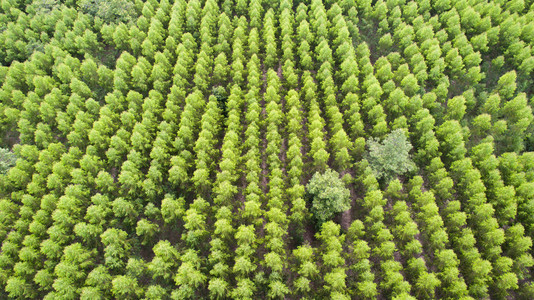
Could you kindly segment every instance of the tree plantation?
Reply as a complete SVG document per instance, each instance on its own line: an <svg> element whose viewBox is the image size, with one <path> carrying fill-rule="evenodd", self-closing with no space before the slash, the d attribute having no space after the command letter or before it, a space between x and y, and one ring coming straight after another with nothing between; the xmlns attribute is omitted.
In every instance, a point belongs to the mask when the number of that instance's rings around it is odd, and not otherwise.
<svg viewBox="0 0 534 300"><path fill-rule="evenodd" d="M13 0L0 0L0 299L534 299L534 115L534 0Z"/></svg>

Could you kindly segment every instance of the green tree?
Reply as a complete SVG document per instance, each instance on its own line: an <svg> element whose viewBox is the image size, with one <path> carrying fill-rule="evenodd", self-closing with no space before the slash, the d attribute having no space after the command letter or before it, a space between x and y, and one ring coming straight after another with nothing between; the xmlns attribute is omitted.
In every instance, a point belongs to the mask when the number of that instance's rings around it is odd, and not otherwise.
<svg viewBox="0 0 534 300"><path fill-rule="evenodd" d="M337 172L329 169L323 173L315 173L311 180L309 182L306 187L307 192L312 200L312 207L311 212L319 222L321 224L330 219L335 214L350 209L350 192L344 185Z"/></svg>
<svg viewBox="0 0 534 300"><path fill-rule="evenodd" d="M252 299L252 295L253 297L255 290L256 292L256 287L253 281L247 278L242 277L238 279L237 286L232 290L231 295L235 299Z"/></svg>
<svg viewBox="0 0 534 300"><path fill-rule="evenodd" d="M223 299L226 294L228 290L228 284L224 279L220 278L211 278L209 282L208 288L210 292L210 296L215 299Z"/></svg>
<svg viewBox="0 0 534 300"><path fill-rule="evenodd" d="M152 275L152 279L160 279L167 280L171 279L176 270L177 262L179 255L175 248L172 246L168 240L160 240L153 248L155 256L149 264L148 262L148 270Z"/></svg>
<svg viewBox="0 0 534 300"><path fill-rule="evenodd" d="M407 172L414 170L415 166L414 162L411 160L409 152L412 148L411 144L407 139L403 129L398 129L393 131L381 142L373 138L368 143L369 147L368 158L369 163L377 179L384 178L387 183L396 176L401 175Z"/></svg>
<svg viewBox="0 0 534 300"><path fill-rule="evenodd" d="M112 282L112 292L115 297L125 299L136 299L141 292L136 279L125 275L121 275L114 278Z"/></svg>
<svg viewBox="0 0 534 300"><path fill-rule="evenodd" d="M15 154L7 149L1 148L0 149L0 175L2 175L6 174L9 169L15 166L17 158Z"/></svg>
<svg viewBox="0 0 534 300"><path fill-rule="evenodd" d="M500 77L498 81L497 89L501 97L507 99L511 99L513 96L516 90L517 86L516 79L517 81L517 75L515 71L510 71Z"/></svg>
<svg viewBox="0 0 534 300"><path fill-rule="evenodd" d="M105 262L106 266L112 269L122 269L125 265L125 260L128 256L130 246L127 239L127 233L119 229L111 228L105 231L101 236L102 243L104 244Z"/></svg>
<svg viewBox="0 0 534 300"><path fill-rule="evenodd" d="M82 0L80 3L80 7L82 11L88 14L101 19L107 23L112 23L125 22L133 21L137 16L135 8L131 1L123 0Z"/></svg>

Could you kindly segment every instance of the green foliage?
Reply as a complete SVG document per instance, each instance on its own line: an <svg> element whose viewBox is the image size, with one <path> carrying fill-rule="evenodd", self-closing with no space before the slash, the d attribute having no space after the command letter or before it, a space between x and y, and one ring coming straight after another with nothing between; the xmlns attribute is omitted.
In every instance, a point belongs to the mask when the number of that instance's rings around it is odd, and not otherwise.
<svg viewBox="0 0 534 300"><path fill-rule="evenodd" d="M316 220L321 224L329 220L337 213L342 212L350 208L350 192L346 187L336 171L328 169L323 173L316 172L306 186L306 190L311 200L312 204L311 211Z"/></svg>
<svg viewBox="0 0 534 300"><path fill-rule="evenodd" d="M107 23L117 23L122 22L124 23L133 22L137 16L137 13L133 4L133 3L127 0L80 0L79 5L82 10L86 13L94 17L98 17Z"/></svg>
<svg viewBox="0 0 534 300"><path fill-rule="evenodd" d="M3 148L0 148L0 175L5 175L8 171L11 168L15 166L17 159L16 155L12 152L7 149Z"/></svg>
<svg viewBox="0 0 534 300"><path fill-rule="evenodd" d="M220 110L221 110L224 117L227 117L228 115L227 107L228 95L225 89L221 86L217 86L212 89L212 93L215 97L217 100L217 104Z"/></svg>
<svg viewBox="0 0 534 300"><path fill-rule="evenodd" d="M367 143L369 150L367 154L367 158L375 176L378 179L384 179L385 182L388 182L397 176L402 175L415 169L415 163L411 160L409 151L413 148L411 144L407 139L403 129L398 129L393 131L381 142L377 139L372 138Z"/></svg>
<svg viewBox="0 0 534 300"><path fill-rule="evenodd" d="M534 28L532 0L492 1L254 0L0 0L0 137L5 148L0 150L0 298L27 299L353 299L508 299L515 298L534 299L532 241L534 234L534 152L533 113ZM350 191L354 191L357 207L351 211Z"/></svg>

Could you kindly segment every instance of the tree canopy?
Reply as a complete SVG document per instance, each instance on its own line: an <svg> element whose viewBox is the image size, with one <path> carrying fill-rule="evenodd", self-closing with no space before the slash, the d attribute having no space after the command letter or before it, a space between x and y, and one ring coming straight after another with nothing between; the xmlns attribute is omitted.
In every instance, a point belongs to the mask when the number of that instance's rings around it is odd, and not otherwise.
<svg viewBox="0 0 534 300"><path fill-rule="evenodd" d="M331 219L336 213L342 212L350 208L350 191L346 188L344 183L341 179L338 172L329 169L322 173L316 172L306 186L306 190L312 202L311 212L318 222L320 224Z"/></svg>
<svg viewBox="0 0 534 300"><path fill-rule="evenodd" d="M534 151L534 88L534 0L488 1L436 0L297 0L0 0L0 148L0 176L0 299L376 299L534 299Z"/></svg>
<svg viewBox="0 0 534 300"><path fill-rule="evenodd" d="M402 129L396 129L386 136L383 141L373 138L368 141L368 149L367 158L376 178L388 182L398 176L415 169L415 163L411 160L409 151L413 148L411 144L407 139L406 135Z"/></svg>
<svg viewBox="0 0 534 300"><path fill-rule="evenodd" d="M83 11L93 16L101 19L107 23L117 23L122 22L126 23L132 21L134 21L137 14L133 3L129 1L125 0L80 0L80 6Z"/></svg>
<svg viewBox="0 0 534 300"><path fill-rule="evenodd" d="M6 174L9 169L15 166L17 158L15 154L9 150L4 148L0 148L0 175Z"/></svg>

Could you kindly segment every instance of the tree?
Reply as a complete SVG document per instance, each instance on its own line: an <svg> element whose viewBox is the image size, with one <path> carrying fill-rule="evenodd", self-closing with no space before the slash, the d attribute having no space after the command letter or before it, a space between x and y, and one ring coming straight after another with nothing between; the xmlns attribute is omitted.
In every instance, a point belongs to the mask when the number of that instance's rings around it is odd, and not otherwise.
<svg viewBox="0 0 534 300"><path fill-rule="evenodd" d="M231 293L231 296L238 299L252 299L252 295L253 297L255 290L256 292L256 287L253 281L247 278L239 278L237 283L237 287L234 288Z"/></svg>
<svg viewBox="0 0 534 300"><path fill-rule="evenodd" d="M528 128L531 124L534 117L532 113L532 109L528 104L526 93L522 93L505 103L501 111L508 124L508 130L506 135L505 133L503 143L507 151L521 152L524 148L524 142L528 136L526 133Z"/></svg>
<svg viewBox="0 0 534 300"><path fill-rule="evenodd" d="M415 289L418 297L427 299L431 299L435 298L435 289L440 286L440 281L434 273L425 272L419 276L415 284Z"/></svg>
<svg viewBox="0 0 534 300"><path fill-rule="evenodd" d="M112 282L112 294L118 298L127 299L135 299L139 295L140 291L137 280L129 276L121 275L114 278Z"/></svg>
<svg viewBox="0 0 534 300"><path fill-rule="evenodd" d="M35 291L28 282L24 279L20 277L10 277L7 281L5 285L5 291L8 292L10 297L15 298L32 298L36 296Z"/></svg>
<svg viewBox="0 0 534 300"><path fill-rule="evenodd" d="M285 295L289 293L289 290L287 286L282 282L278 280L276 280L269 283L269 290L268 294L269 298L274 298L281 299L285 298Z"/></svg>
<svg viewBox="0 0 534 300"><path fill-rule="evenodd" d="M317 171L309 182L306 187L307 192L312 200L312 213L319 222L319 225L328 220L335 214L350 209L350 193L339 176L337 172L330 169L321 174Z"/></svg>
<svg viewBox="0 0 534 300"><path fill-rule="evenodd" d="M107 23L111 23L126 22L132 21L137 18L135 8L132 2L125 0L82 0L80 3L81 10L93 16L98 17Z"/></svg>
<svg viewBox="0 0 534 300"><path fill-rule="evenodd" d="M368 158L369 163L377 179L384 178L385 182L388 182L396 176L401 175L407 172L414 170L416 166L410 157L409 152L412 148L411 144L407 139L403 130L402 129L398 129L391 132L381 143L377 140L373 138L368 142L369 147Z"/></svg>
<svg viewBox="0 0 534 300"><path fill-rule="evenodd" d="M211 279L210 279L208 288L210 292L210 296L211 296L216 299L223 299L226 294L228 290L228 284L224 279L218 278L213 278Z"/></svg>
<svg viewBox="0 0 534 300"><path fill-rule="evenodd" d="M7 173L7 171L11 168L15 166L17 158L15 154L7 149L1 148L0 149L0 175L8 174Z"/></svg>
<svg viewBox="0 0 534 300"><path fill-rule="evenodd" d="M167 298L167 293L166 289L159 285L149 285L145 293L145 299L155 300L158 299Z"/></svg>
<svg viewBox="0 0 534 300"><path fill-rule="evenodd" d="M177 222L185 214L185 210L184 208L185 202L183 198L176 199L173 195L167 193L162 201L161 208L161 213L165 223L170 224Z"/></svg>
<svg viewBox="0 0 534 300"><path fill-rule="evenodd" d="M153 248L155 256L149 264L148 262L148 271L152 274L152 278L156 279L161 278L165 280L169 280L176 271L177 259L179 255L175 248L171 245L169 241L165 240L160 240Z"/></svg>
<svg viewBox="0 0 534 300"><path fill-rule="evenodd" d="M139 237L143 237L142 244L145 245L151 242L153 237L157 234L159 230L159 226L156 224L144 218L137 222L136 232Z"/></svg>
<svg viewBox="0 0 534 300"><path fill-rule="evenodd" d="M125 265L125 260L128 256L130 246L127 240L127 233L119 229L111 228L105 231L101 236L101 240L105 247L104 249L105 257L105 265L112 269L122 269Z"/></svg>
<svg viewBox="0 0 534 300"><path fill-rule="evenodd" d="M516 79L517 79L517 75L515 71L510 71L503 75L499 78L498 83L497 89L499 93L499 94L502 98L509 99L513 96L516 90L517 86Z"/></svg>
<svg viewBox="0 0 534 300"><path fill-rule="evenodd" d="M177 291L178 298L193 298L195 291L199 289L199 287L205 284L207 278L205 274L200 271L200 260L195 251L193 250L188 250L182 257L182 263L177 272L175 278L175 282L179 287Z"/></svg>

